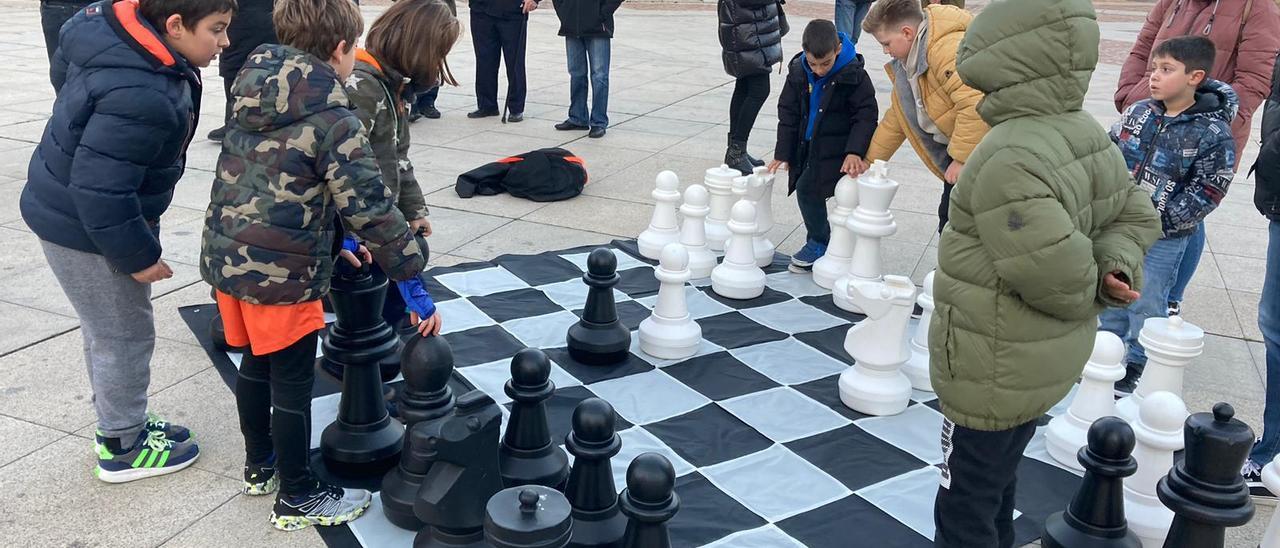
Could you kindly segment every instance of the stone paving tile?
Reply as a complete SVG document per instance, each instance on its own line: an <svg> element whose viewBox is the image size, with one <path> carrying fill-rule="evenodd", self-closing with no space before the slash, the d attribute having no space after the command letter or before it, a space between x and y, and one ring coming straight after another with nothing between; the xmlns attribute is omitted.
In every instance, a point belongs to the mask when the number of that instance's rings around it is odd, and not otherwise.
<svg viewBox="0 0 1280 548"><path fill-rule="evenodd" d="M524 217L526 221L615 235L624 238L633 238L648 227L654 208L650 205L591 196L581 196L572 200L551 203Z"/></svg>
<svg viewBox="0 0 1280 548"><path fill-rule="evenodd" d="M321 547L326 546L314 527L299 531L287 532L278 531L268 523L274 500L271 496L253 497L235 493L232 498L204 516L192 525L159 546L166 548L224 548L228 546L288 548Z"/></svg>
<svg viewBox="0 0 1280 548"><path fill-rule="evenodd" d="M433 214L436 209L445 208L476 213L509 219L515 219L520 218L546 206L546 204L514 197L506 193L490 196L475 196L465 199L458 196L454 188L451 186L426 194L426 203L432 208Z"/></svg>
<svg viewBox="0 0 1280 548"><path fill-rule="evenodd" d="M615 236L574 229L553 226L517 220L478 238L457 251L465 256L483 260L488 260L504 254L533 254L548 250L561 249L585 245L609 243Z"/></svg>
<svg viewBox="0 0 1280 548"><path fill-rule="evenodd" d="M1258 323L1258 317L1259 303L1261 294L1242 291L1228 290L1228 294L1236 315L1244 338L1251 341L1263 341L1262 336Z"/></svg>
<svg viewBox="0 0 1280 548"><path fill-rule="evenodd" d="M1265 259L1261 259L1229 255L1222 255L1214 254L1216 261L1227 289L1261 293L1263 277L1261 274L1265 271Z"/></svg>
<svg viewBox="0 0 1280 548"><path fill-rule="evenodd" d="M29 422L5 416L0 415L0 438L4 439L6 443L0 445L0 470L6 465L66 436L66 433Z"/></svg>
<svg viewBox="0 0 1280 548"><path fill-rule="evenodd" d="M5 302L0 302L0 355L11 352L73 329L79 325L78 318L61 315Z"/></svg>
<svg viewBox="0 0 1280 548"><path fill-rule="evenodd" d="M210 367L197 374L152 395L149 400L149 405L171 422L188 427L197 437L201 450L200 460L193 467L234 480L240 480L245 459L243 437L240 431L234 394L229 390L216 369Z"/></svg>
<svg viewBox="0 0 1280 548"><path fill-rule="evenodd" d="M1208 333L1230 337L1242 337L1243 335L1235 307L1228 295L1228 290L1195 285L1189 285L1184 295L1182 314L1184 319L1202 328Z"/></svg>

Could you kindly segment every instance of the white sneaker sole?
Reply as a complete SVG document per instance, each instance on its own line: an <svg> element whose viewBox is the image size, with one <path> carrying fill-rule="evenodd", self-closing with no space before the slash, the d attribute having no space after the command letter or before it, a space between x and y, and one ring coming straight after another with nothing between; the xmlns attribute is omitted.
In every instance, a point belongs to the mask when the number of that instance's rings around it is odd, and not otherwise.
<svg viewBox="0 0 1280 548"><path fill-rule="evenodd" d="M93 473L95 477L104 482L113 484L126 483L143 479L165 475L180 471L192 465L199 457L199 453L191 459L176 465L157 468L133 468L115 472L102 470L101 467L95 467Z"/></svg>

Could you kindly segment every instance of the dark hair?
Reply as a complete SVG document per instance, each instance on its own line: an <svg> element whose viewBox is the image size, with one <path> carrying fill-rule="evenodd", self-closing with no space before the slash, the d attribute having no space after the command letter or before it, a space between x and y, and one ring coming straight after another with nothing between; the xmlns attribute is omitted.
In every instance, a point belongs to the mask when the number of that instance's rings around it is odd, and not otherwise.
<svg viewBox="0 0 1280 548"><path fill-rule="evenodd" d="M802 39L802 47L807 54L817 57L824 57L837 49L840 43L836 28L832 21L822 19L814 19L809 22L805 28Z"/></svg>
<svg viewBox="0 0 1280 548"><path fill-rule="evenodd" d="M139 0L139 13L161 36L165 34L165 22L173 15L180 15L183 26L189 29L195 29L198 23L205 18L211 15L237 11L238 7L236 0Z"/></svg>
<svg viewBox="0 0 1280 548"><path fill-rule="evenodd" d="M282 44L306 51L322 60L328 60L339 44L345 40L346 46L344 53L351 50L364 30L363 18L357 6L350 0L275 0L272 18L277 36Z"/></svg>
<svg viewBox="0 0 1280 548"><path fill-rule="evenodd" d="M411 78L416 85L426 88L441 84L458 85L447 65L446 57L461 34L461 25L444 2L440 0L398 0L371 24L364 46L374 58Z"/></svg>
<svg viewBox="0 0 1280 548"><path fill-rule="evenodd" d="M1166 40L1157 46L1152 52L1151 57L1169 57L1185 65L1185 69L1188 74L1196 70L1202 70L1207 74L1211 72L1214 65L1216 52L1213 42L1206 38L1199 36L1181 36Z"/></svg>

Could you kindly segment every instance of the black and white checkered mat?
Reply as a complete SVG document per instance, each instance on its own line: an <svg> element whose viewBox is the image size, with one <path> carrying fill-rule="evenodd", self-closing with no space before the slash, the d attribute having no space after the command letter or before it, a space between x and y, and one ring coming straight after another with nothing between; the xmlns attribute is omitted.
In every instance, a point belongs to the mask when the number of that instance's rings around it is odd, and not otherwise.
<svg viewBox="0 0 1280 548"><path fill-rule="evenodd" d="M853 361L841 348L849 325L863 318L834 307L829 292L812 283L810 276L788 273L780 256L768 270L765 294L748 302L723 299L710 291L709 280L695 280L686 287L689 311L702 327L704 340L695 357L677 361L655 359L640 352L634 341L628 361L613 367L586 366L572 361L565 348L565 333L585 304L587 290L581 279L591 246L532 255L506 255L489 262L432 268L424 277L444 319L443 333L455 355L457 390L481 388L506 408L511 402L501 388L509 378L510 357L523 347L544 348L554 363L552 377L557 389L547 403L553 439L564 440L575 404L594 395L611 402L620 416L618 430L624 446L612 463L619 491L631 458L649 450L664 454L675 466L682 506L669 526L674 546L787 547L903 547L932 545L934 500L939 480L941 414L933 394L917 391L904 414L873 418L848 409L838 400L837 377ZM1018 545L1036 539L1047 515L1065 509L1080 479L1046 455L1042 427L1030 444L1019 470L1016 526ZM621 321L634 331L654 306L658 288L651 261L639 258L633 241L613 241L621 281L614 289ZM385 520L376 495L373 508L350 525L321 531L330 546L409 547L415 532L400 530ZM240 356L214 350L206 335L213 305L186 307L181 312L231 387ZM313 404L313 449L319 446L320 434L336 415L340 388L319 375ZM1049 416L1065 411L1068 396Z"/></svg>

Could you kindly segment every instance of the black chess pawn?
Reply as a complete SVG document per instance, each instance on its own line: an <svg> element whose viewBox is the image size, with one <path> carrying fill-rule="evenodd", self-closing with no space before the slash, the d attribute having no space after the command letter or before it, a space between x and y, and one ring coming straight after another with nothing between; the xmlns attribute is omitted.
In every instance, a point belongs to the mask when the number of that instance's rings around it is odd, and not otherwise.
<svg viewBox="0 0 1280 548"><path fill-rule="evenodd" d="M448 343L441 337L425 337L417 336L406 343L402 356L404 383L398 394L398 410L406 425L406 435L398 466L390 470L383 479L381 494L384 512L389 521L403 529L420 530L424 525L415 515L413 507L417 494L428 469L428 462L421 458L421 452L412 451L413 443L425 443L426 431L418 428L417 424L445 419L454 410L455 398L448 384L453 371L453 357Z"/></svg>
<svg viewBox="0 0 1280 548"><path fill-rule="evenodd" d="M566 437L566 447L574 458L565 492L573 511L573 535L569 546L573 548L620 548L628 520L620 512L610 459L621 450L621 441L615 431L616 417L613 407L607 402L598 398L589 398L579 403L572 414L572 430Z"/></svg>
<svg viewBox="0 0 1280 548"><path fill-rule="evenodd" d="M666 523L678 512L680 501L678 495L674 492L675 472L670 462L660 454L649 452L637 456L629 465L626 476L627 488L623 491L619 503L622 511L629 519L623 541L622 548L670 548L671 544Z"/></svg>
<svg viewBox="0 0 1280 548"><path fill-rule="evenodd" d="M458 398L453 414L443 420L422 422L414 427L412 450L427 463L428 470L414 504L415 515L428 525L419 531L414 540L414 548L490 548L483 538L486 503L503 488L497 460L501 411L489 396L477 389Z"/></svg>
<svg viewBox="0 0 1280 548"><path fill-rule="evenodd" d="M567 334L567 346L570 355L579 362L592 365L609 365L621 362L627 358L631 340L631 332L619 321L612 288L619 282L616 257L608 248L598 248L591 252L587 260L588 269L582 278L588 287L586 303L579 322L570 327Z"/></svg>
<svg viewBox="0 0 1280 548"><path fill-rule="evenodd" d="M1220 548L1224 546L1226 527L1243 525L1252 518L1255 510L1250 495L1250 491L1239 472L1248 456L1255 439L1250 427L1234 418L1234 410L1228 403L1217 403L1211 413L1196 413L1186 420L1184 430L1184 456L1157 485L1157 496L1175 515L1164 546L1168 548Z"/></svg>
<svg viewBox="0 0 1280 548"><path fill-rule="evenodd" d="M564 548L569 542L574 523L569 504L562 493L546 487L531 485L506 489L493 496L487 503L484 528L486 540L496 548Z"/></svg>
<svg viewBox="0 0 1280 548"><path fill-rule="evenodd" d="M339 275L334 276L329 296L337 317L322 345L325 360L337 365L344 371L338 415L335 421L325 428L321 438L321 451L326 465L336 473L352 476L380 476L395 464L402 445L403 429L392 421L387 412L379 364L389 355L398 351L398 341L392 328L382 319L381 310L387 285L385 278L375 279L366 265L359 269L338 269Z"/></svg>
<svg viewBox="0 0 1280 548"><path fill-rule="evenodd" d="M504 387L506 394L513 399L510 416L499 452L499 459L504 487L535 484L558 489L562 489L569 473L567 456L551 440L545 403L555 390L555 385L549 378L551 370L550 360L540 349L526 348L516 353L511 362L511 378Z"/></svg>
<svg viewBox="0 0 1280 548"><path fill-rule="evenodd" d="M1087 446L1079 450L1078 459L1085 469L1084 479L1066 511L1053 514L1046 520L1041 543L1046 548L1141 548L1141 542L1135 534L1128 530L1124 515L1123 496L1123 478L1132 475L1137 469L1136 461L1130 456L1135 444L1135 436L1131 427L1121 419L1114 417L1103 417L1094 422L1087 432Z"/></svg>

